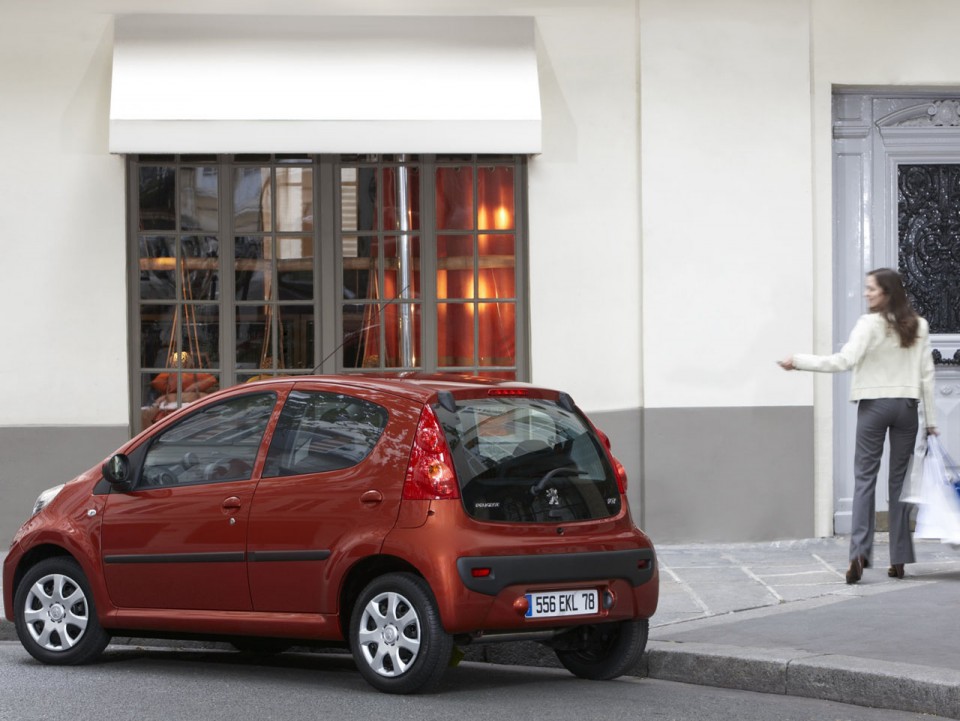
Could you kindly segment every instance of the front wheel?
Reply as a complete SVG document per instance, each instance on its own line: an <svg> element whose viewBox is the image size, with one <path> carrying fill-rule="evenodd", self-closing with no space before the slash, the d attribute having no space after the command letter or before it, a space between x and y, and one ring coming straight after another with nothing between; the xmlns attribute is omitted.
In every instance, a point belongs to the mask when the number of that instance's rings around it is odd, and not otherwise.
<svg viewBox="0 0 960 721"><path fill-rule="evenodd" d="M448 665L453 649L452 637L443 629L432 592L424 579L410 573L391 573L380 577L369 583L360 595L353 609L350 626L350 646L359 671L372 686L383 692L401 694L431 692L438 686Z"/></svg>
<svg viewBox="0 0 960 721"><path fill-rule="evenodd" d="M560 663L573 674L581 678L596 680L609 680L626 674L637 665L645 649L648 633L648 620L640 620L583 627L575 630L577 641L555 651Z"/></svg>
<svg viewBox="0 0 960 721"><path fill-rule="evenodd" d="M16 589L14 602L16 630L21 643L32 656L43 663L61 665L73 665L87 663L99 656L110 640L109 634L102 628L98 620L89 584L78 563L70 557L55 557L44 560L28 570Z"/></svg>

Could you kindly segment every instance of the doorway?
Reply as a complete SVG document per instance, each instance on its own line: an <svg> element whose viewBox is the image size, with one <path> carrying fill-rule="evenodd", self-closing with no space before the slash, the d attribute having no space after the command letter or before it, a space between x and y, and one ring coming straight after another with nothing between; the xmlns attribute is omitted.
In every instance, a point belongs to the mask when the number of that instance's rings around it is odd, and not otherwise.
<svg viewBox="0 0 960 721"><path fill-rule="evenodd" d="M857 319L866 310L862 295L864 274L877 267L889 267L900 271L914 306L930 323L936 372L934 405L943 443L952 456L960 458L960 91L916 89L881 90L844 88L833 91L834 229L834 351L840 349ZM850 533L856 406L849 402L850 374L837 374L834 383L834 533ZM882 528L888 505L886 456L878 477L876 500L879 519L878 528Z"/></svg>

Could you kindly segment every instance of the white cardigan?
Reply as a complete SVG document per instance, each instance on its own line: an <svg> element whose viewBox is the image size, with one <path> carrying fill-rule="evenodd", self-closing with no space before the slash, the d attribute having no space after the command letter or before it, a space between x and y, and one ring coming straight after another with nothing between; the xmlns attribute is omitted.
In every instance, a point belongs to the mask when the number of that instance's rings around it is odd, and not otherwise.
<svg viewBox="0 0 960 721"><path fill-rule="evenodd" d="M929 341L929 328L925 319L920 318L917 339L910 348L902 348L897 334L881 313L868 313L859 318L847 342L838 353L830 355L794 354L793 366L800 370L835 373L853 369L851 389L851 401L882 398L909 398L922 399L924 406L925 426L936 427L933 402L934 368Z"/></svg>

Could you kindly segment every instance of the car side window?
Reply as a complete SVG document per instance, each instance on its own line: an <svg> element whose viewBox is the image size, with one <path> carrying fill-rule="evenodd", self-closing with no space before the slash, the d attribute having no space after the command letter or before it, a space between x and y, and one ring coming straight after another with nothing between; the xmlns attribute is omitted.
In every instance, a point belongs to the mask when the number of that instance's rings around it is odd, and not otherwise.
<svg viewBox="0 0 960 721"><path fill-rule="evenodd" d="M263 435L276 403L276 393L251 393L200 409L165 431L153 440L146 455L138 487L174 486L187 484L225 482L250 478Z"/></svg>
<svg viewBox="0 0 960 721"><path fill-rule="evenodd" d="M357 464L367 457L379 440L387 423L388 412L379 405L344 394L314 391L294 391L288 396L275 431L262 475L266 478L326 472L346 468Z"/></svg>

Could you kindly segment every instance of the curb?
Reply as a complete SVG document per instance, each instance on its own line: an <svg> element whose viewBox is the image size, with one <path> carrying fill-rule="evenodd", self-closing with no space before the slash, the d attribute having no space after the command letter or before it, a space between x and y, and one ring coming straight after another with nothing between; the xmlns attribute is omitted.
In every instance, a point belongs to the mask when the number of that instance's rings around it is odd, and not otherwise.
<svg viewBox="0 0 960 721"><path fill-rule="evenodd" d="M960 720L960 671L910 664L874 660L847 656L815 654L793 649L766 649L706 644L650 641L646 655L647 677L656 679L775 694L812 698L883 709L930 714Z"/></svg>

